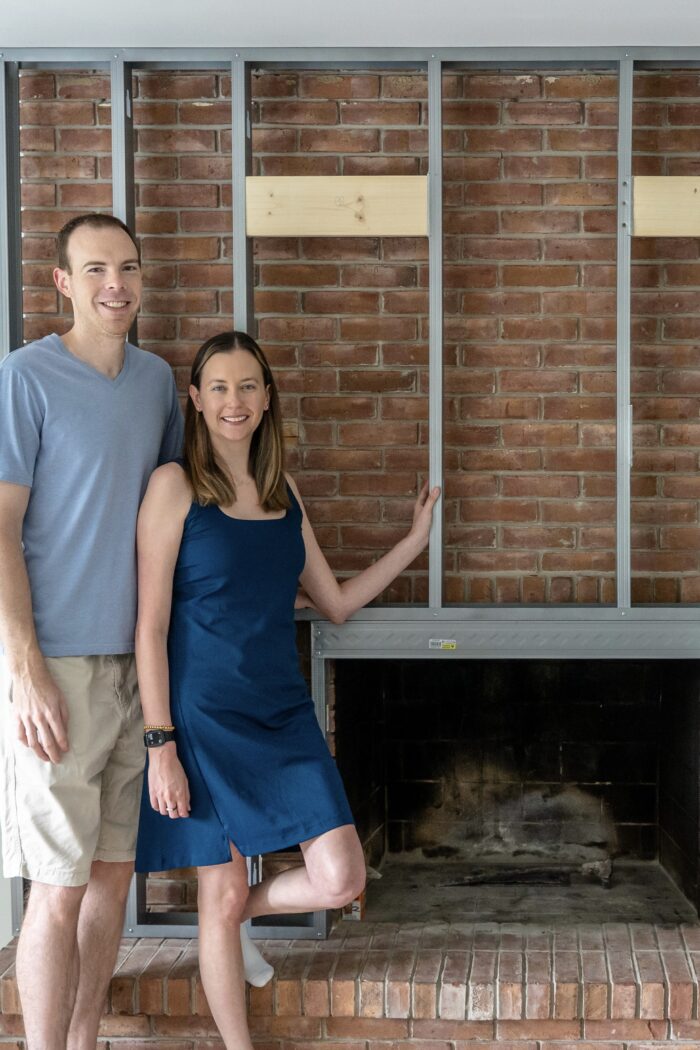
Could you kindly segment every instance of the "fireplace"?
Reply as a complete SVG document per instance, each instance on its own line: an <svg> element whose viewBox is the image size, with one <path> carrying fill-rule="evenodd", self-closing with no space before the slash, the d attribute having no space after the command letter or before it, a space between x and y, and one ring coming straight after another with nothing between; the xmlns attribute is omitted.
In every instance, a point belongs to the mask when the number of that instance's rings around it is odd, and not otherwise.
<svg viewBox="0 0 700 1050"><path fill-rule="evenodd" d="M693 921L698 901L698 707L700 700L700 661L341 659L331 673L332 740L369 863L383 878L368 882L367 915L375 920L400 921L408 906L415 921L469 921L477 914L482 921Z"/></svg>

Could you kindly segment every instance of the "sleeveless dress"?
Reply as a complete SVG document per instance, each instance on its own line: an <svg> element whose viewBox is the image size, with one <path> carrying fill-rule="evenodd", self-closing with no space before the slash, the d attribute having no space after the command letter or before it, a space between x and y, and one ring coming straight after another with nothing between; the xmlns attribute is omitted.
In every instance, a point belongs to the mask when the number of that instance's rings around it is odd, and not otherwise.
<svg viewBox="0 0 700 1050"><path fill-rule="evenodd" d="M230 862L229 839L246 857L285 848L353 821L343 786L320 729L299 665L293 606L305 558L299 504L288 487L291 507L281 519L235 520L215 506L192 505L186 518L174 576L168 645L171 715L177 730L177 753L190 783L191 811L189 818L170 819L152 809L144 780L135 870L145 872Z"/></svg>

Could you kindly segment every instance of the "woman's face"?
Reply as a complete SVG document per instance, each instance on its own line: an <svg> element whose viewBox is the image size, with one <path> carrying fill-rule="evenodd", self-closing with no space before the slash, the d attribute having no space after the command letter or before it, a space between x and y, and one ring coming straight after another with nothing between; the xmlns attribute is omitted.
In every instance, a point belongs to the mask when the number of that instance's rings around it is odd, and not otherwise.
<svg viewBox="0 0 700 1050"><path fill-rule="evenodd" d="M200 389L190 385L189 393L196 409L201 411L215 446L223 442L250 442L269 405L269 387L265 386L261 365L251 353L243 348L225 352L218 352L208 359L200 374Z"/></svg>

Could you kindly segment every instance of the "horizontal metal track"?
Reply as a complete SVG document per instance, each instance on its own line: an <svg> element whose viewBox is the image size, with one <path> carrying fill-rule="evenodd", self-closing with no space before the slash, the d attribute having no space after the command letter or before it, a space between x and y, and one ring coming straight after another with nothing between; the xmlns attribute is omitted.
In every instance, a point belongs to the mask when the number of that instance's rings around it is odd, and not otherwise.
<svg viewBox="0 0 700 1050"><path fill-rule="evenodd" d="M362 622L352 621L339 626L327 623L314 623L312 631L312 655L317 658L376 659L380 658L445 659L700 659L700 620L644 620L630 615L624 618L618 613L617 622L603 622L589 613L589 619L563 620L557 615L546 619L508 622L484 619L473 622L443 618L422 621L408 620Z"/></svg>

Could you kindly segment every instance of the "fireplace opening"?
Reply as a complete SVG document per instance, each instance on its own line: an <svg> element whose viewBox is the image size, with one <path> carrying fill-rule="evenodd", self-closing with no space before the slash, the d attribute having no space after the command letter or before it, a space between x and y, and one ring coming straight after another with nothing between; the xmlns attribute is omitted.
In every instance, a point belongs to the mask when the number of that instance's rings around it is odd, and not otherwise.
<svg viewBox="0 0 700 1050"><path fill-rule="evenodd" d="M700 701L700 661L553 661L351 660L338 660L331 673L332 741L370 867L381 876L368 881L366 916L375 920L530 922L544 921L677 922L698 920L698 705Z"/></svg>

